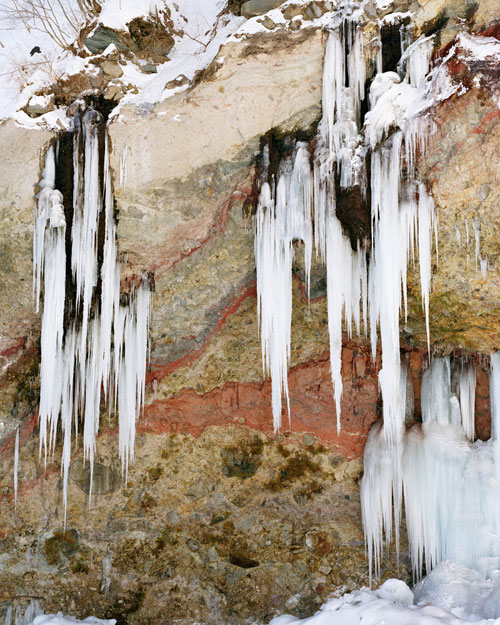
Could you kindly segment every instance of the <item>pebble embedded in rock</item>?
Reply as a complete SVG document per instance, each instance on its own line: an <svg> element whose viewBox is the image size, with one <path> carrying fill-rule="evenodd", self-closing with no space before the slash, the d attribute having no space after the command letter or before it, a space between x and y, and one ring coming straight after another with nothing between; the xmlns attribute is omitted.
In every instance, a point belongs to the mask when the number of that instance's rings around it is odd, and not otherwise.
<svg viewBox="0 0 500 625"><path fill-rule="evenodd" d="M106 77L116 78L120 78L123 74L123 70L118 61L106 60L101 63L101 68L103 72Z"/></svg>
<svg viewBox="0 0 500 625"><path fill-rule="evenodd" d="M317 441L316 437L313 436L309 434L306 434L303 438L303 444L306 446L313 446Z"/></svg>
<svg viewBox="0 0 500 625"><path fill-rule="evenodd" d="M195 539L189 538L186 543L189 549L194 552L199 550L200 548L200 542Z"/></svg>
<svg viewBox="0 0 500 625"><path fill-rule="evenodd" d="M118 101L124 97L124 94L120 86L116 85L109 85L104 92L103 97L107 100Z"/></svg>
<svg viewBox="0 0 500 625"><path fill-rule="evenodd" d="M245 17L249 18L264 14L271 10L280 6L283 2L283 0L249 0L241 5L241 15Z"/></svg>
<svg viewBox="0 0 500 625"><path fill-rule="evenodd" d="M265 16L263 19L259 20L266 29L271 30L275 29L277 25L276 24L269 16Z"/></svg>
<svg viewBox="0 0 500 625"><path fill-rule="evenodd" d="M481 203L482 202L489 196L490 190L490 184L483 184L481 185L480 185L477 191L477 196Z"/></svg>
<svg viewBox="0 0 500 625"><path fill-rule="evenodd" d="M152 63L146 63L139 66L141 72L144 73L148 74L157 73L157 65Z"/></svg>

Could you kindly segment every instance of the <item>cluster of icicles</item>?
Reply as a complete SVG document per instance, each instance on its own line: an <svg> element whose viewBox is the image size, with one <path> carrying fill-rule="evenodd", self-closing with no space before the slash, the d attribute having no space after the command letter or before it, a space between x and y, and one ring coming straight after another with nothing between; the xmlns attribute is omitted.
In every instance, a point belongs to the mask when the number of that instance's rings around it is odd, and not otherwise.
<svg viewBox="0 0 500 625"><path fill-rule="evenodd" d="M150 288L144 279L130 296L126 305L120 304L120 267L117 257L115 220L107 141L104 148L104 172L100 171L98 124L103 121L96 111L89 108L81 118L75 117L73 136L73 197L70 259L66 258L67 226L61 192L55 188L58 144L49 148L40 185L34 240L34 294L38 310L43 283L43 306L41 336L40 399L39 413L40 433L40 453L53 453L60 421L63 433L62 467L64 507L66 511L68 473L72 436L78 436L79 422L83 423L83 439L84 455L90 465L90 488L102 394L108 400L110 412L117 408L119 416L119 448L123 470L127 471L128 463L133 457L136 422L144 399L149 324ZM70 263L76 294L69 304L66 280L66 262ZM104 213L105 229L102 263L98 262L98 234L102 213ZM65 325L65 308L68 304L76 312ZM95 297L100 282L100 298Z"/></svg>
<svg viewBox="0 0 500 625"><path fill-rule="evenodd" d="M383 422L372 429L365 453L365 475L362 486L363 518L371 571L379 572L383 544L390 542L394 526L397 546L403 494L413 567L416 578L446 558L489 574L500 567L500 443L496 443L500 425L500 354L492 355L491 384L493 433L491 443L474 442L475 367L465 361L453 372L448 359L435 359L423 377L422 392L423 424L405 425L405 414L411 413L407 369L400 350L400 315L407 315L407 266L418 255L423 310L425 315L429 351L429 299L434 235L437 259L437 230L432 199L416 178L415 164L418 154L423 154L434 125L425 111L441 96L448 97L444 64L431 68L432 39L421 38L410 45L402 35L402 55L397 72L382 72L380 40L367 48L353 13L331 29L326 48L323 79L323 115L312 155L305 143L296 142L290 155L281 161L275 180L269 176L269 154L264 150L264 175L256 215L255 253L257 273L258 308L264 372L272 378L272 406L275 430L280 428L283 396L290 414L287 379L291 342L292 298L292 267L296 240L303 243L307 290L309 294L313 246L318 258L326 265L330 362L338 429L340 431L342 330L369 333L374 360L380 335L382 366L378 377L383 403ZM365 241L359 241L355 250L336 215L336 186L347 190L359 185L362 195L370 188L372 236L370 249ZM369 64L377 68L368 94L364 92ZM361 122L361 101L369 98L369 111Z"/></svg>
<svg viewBox="0 0 500 625"><path fill-rule="evenodd" d="M287 371L290 357L292 304L292 267L295 241L303 241L307 288L309 293L313 242L317 257L326 264L331 373L339 432L342 389L341 358L343 322L351 336L353 324L357 333L370 331L373 357L377 348L377 326L380 332L382 363L379 380L382 393L386 434L393 439L401 433L399 383L400 362L399 323L401 308L406 313L406 279L408 262L418 249L423 305L428 326L434 205L424 186L416 182L414 167L417 151L423 151L433 124L423 116L411 116L410 106L432 88L424 81L429 71L432 40L423 37L404 51L400 64L403 80L393 72L383 72L380 39L373 59L363 41L363 33L351 15L329 33L325 55L323 79L323 117L320 123L312 167L307 144L297 142L292 156L282 160L276 180L263 182L257 208L255 248L259 318L264 372L271 375L273 416L275 431L281 426L282 396L286 399L289 414ZM336 215L336 183L345 190L359 185L365 197L367 184L371 191L372 240L369 267L365 241L359 241L354 251ZM369 93L370 110L361 126L361 102L369 96L364 92L370 62L378 68ZM394 122L402 128L381 144L381 139ZM399 119L393 109L401 110L403 101L408 102L407 119ZM264 170L267 177L268 155L264 152ZM365 163L371 157L369 182Z"/></svg>

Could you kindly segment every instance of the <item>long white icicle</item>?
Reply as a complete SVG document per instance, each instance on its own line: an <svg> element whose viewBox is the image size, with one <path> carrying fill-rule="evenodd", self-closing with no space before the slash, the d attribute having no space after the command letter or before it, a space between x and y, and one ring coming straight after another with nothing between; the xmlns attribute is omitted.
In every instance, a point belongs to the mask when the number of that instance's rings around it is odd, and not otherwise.
<svg viewBox="0 0 500 625"><path fill-rule="evenodd" d="M264 375L270 372L272 384L272 402L274 429L278 430L281 425L282 395L286 398L288 413L289 407L287 373L290 354L290 345L292 310L292 263L294 255L294 240L303 240L307 288L309 292L312 249L312 225L311 208L313 180L306 145L298 143L293 158L286 159L281 165L274 198L272 189L267 181L263 183L256 214L255 256L257 276L258 317L261 340Z"/></svg>
<svg viewBox="0 0 500 625"><path fill-rule="evenodd" d="M18 483L19 459L19 428L17 428L16 431L14 453L14 496L15 508L17 508Z"/></svg>

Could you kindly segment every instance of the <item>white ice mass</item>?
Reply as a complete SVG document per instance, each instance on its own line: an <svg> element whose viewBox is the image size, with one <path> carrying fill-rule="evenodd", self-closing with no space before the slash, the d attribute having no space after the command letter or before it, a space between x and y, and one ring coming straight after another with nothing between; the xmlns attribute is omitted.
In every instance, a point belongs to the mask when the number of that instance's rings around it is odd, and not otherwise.
<svg viewBox="0 0 500 625"><path fill-rule="evenodd" d="M73 147L73 192L71 216L72 221L70 247L67 251L67 228L62 195L55 187L58 144L49 148L40 187L34 242L34 295L38 307L43 283L43 307L41 331L40 450L46 456L54 451L59 422L63 432L62 472L64 505L66 510L68 474L72 439L82 421L84 458L90 462L92 487L92 473L102 396L108 401L110 413L118 406L120 453L124 473L133 455L135 424L143 404L148 343L150 292L147 280L142 280L129 295L127 304L120 303L120 268L117 256L113 201L106 138L104 142L104 171L100 171L100 149L99 126L103 121L99 113L88 107L83 116L74 118ZM104 215L104 242L101 265L98 260L98 235L102 212ZM72 296L67 284L67 252L76 293Z"/></svg>
<svg viewBox="0 0 500 625"><path fill-rule="evenodd" d="M295 143L271 180L267 168L256 215L256 257L259 318L265 369L272 377L272 402L275 430L281 426L282 394L289 406L287 375L292 334L292 263L296 241L304 243L307 288L308 292L312 244L326 267L331 370L338 429L341 425L342 366L342 333L369 333L375 360L380 336L382 366L379 377L384 418L371 429L365 451L361 499L370 574L379 575L383 549L393 538L399 551L399 524L404 511L414 578L429 574L417 588L419 603L431 601L442 607L418 607L389 593L362 591L331 601L307 623L452 623L500 616L500 602L497 589L500 566L500 446L498 442L500 411L500 361L498 353L491 356L492 438L488 442L475 441L475 414L476 362L466 359L430 358L429 296L432 286L431 260L438 257L437 224L433 200L416 175L416 161L424 152L435 127L429 112L434 103L453 93L444 60L431 67L432 37L422 37L411 44L402 36L402 55L396 71L383 72L379 41L367 46L353 9L331 25L326 47L323 78L323 112L310 165L305 157L307 144ZM412 380L400 351L400 317L407 317L407 270L417 257L430 363L423 376L421 394L422 422L417 422L406 396ZM371 249L362 241L352 244L336 214L336 190L358 188L371 201ZM460 600L450 581L458 569L469 598ZM473 222L476 267L485 272L479 245L479 223ZM368 94L364 92L369 63L377 68ZM279 617L272 625L295 621L292 617ZM361 113L362 101L370 103L363 120ZM440 609L455 609L453 617Z"/></svg>
<svg viewBox="0 0 500 625"><path fill-rule="evenodd" d="M433 202L423 185L416 182L414 167L417 152L425 149L428 134L433 130L432 122L413 116L427 107L433 96L433 80L425 81L430 71L431 38L422 38L407 48L400 63L402 78L395 72L382 72L379 40L366 47L355 11L342 16L330 30L326 46L323 77L323 115L316 138L317 146L310 166L305 144L297 144L282 163L274 179L263 183L256 216L255 258L257 270L258 310L265 372L271 373L273 414L275 430L281 426L282 394L289 406L287 379L291 336L292 300L292 264L295 240L303 240L308 291L313 237L317 255L326 264L330 345L330 362L338 427L340 431L342 386L341 355L343 330L368 333L368 316L374 359L377 351L377 335L379 330L382 352L380 383L384 405L385 436L399 437L402 425L399 391L400 362L399 347L399 321L401 309L406 313L406 268L418 252L422 294L429 343L429 294L431 287L431 258L435 223ZM363 197L371 196L372 242L369 266L364 241L359 241L354 250L336 214L336 184L343 188L360 187ZM368 94L364 92L369 62L378 67ZM361 102L368 99L371 105L365 120L361 120ZM367 158L371 158L370 180L366 180ZM386 142L382 141L393 128L397 130Z"/></svg>

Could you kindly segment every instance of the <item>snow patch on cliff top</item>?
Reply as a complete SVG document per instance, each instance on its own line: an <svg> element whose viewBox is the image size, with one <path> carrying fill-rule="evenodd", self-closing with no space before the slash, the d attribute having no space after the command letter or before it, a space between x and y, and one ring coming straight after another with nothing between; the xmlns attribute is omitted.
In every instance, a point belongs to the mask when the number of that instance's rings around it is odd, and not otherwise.
<svg viewBox="0 0 500 625"><path fill-rule="evenodd" d="M295 22L295 29L329 27L335 13L327 12L315 20L303 20L298 16L287 22L282 12L290 4L307 6L307 0L290 0L278 8L248 20L225 11L227 0L214 0L203 2L196 0L180 0L168 4L174 26L175 44L166 62L156 66L156 73L144 73L137 63L129 61L123 66L122 85L133 84L139 93L127 92L112 114L117 115L125 103L147 108L189 88L198 71L205 69L215 58L224 44L237 41L260 32L269 32L269 20L274 22L276 29L286 29ZM98 71L91 61L97 57L80 58L68 52L63 52L46 33L34 30L28 32L20 20L16 20L0 9L0 63L3 69L0 75L0 120L13 116L18 124L33 128L65 128L68 122L63 108L32 118L21 110L36 93L49 88L56 80L63 80L73 75ZM105 0L98 20L101 25L118 30L125 30L132 19L162 10L165 6L164 0ZM491 37L475 37L464 33L459 36L453 50L468 59L489 63L500 61L500 42ZM397 107L408 97L400 92L393 104ZM377 6L382 9L391 4L387 0L377 0ZM37 45L42 52L30 57L30 52ZM400 85L393 93L405 91L405 87ZM384 23L390 19L390 15L383 18Z"/></svg>

